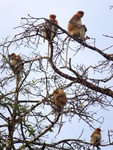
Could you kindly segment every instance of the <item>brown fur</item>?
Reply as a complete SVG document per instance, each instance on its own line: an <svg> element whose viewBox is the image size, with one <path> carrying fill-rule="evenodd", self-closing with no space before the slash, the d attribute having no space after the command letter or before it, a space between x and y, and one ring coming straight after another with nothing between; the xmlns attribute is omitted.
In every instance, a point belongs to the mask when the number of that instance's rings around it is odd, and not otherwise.
<svg viewBox="0 0 113 150"><path fill-rule="evenodd" d="M82 25L81 18L83 17L84 13L83 11L78 11L70 20L68 24L68 32L69 34L78 38L80 37L82 40L86 40L84 36L85 36L85 33L87 30L85 26L86 25Z"/></svg>
<svg viewBox="0 0 113 150"><path fill-rule="evenodd" d="M91 144L92 142L93 146L97 146L98 147L101 143L101 132L100 134L101 130L102 129L98 128L96 129L95 130L91 135Z"/></svg>
<svg viewBox="0 0 113 150"><path fill-rule="evenodd" d="M43 33L44 38L48 40L48 41L52 41L53 39L56 35L58 29L56 29L58 28L51 23L53 23L57 25L58 25L58 21L56 19L56 15L52 14L49 16L49 20L45 22L45 29ZM49 21L50 21L50 22L49 23Z"/></svg>
<svg viewBox="0 0 113 150"><path fill-rule="evenodd" d="M65 91L64 93L63 90L60 88L59 88L53 91L53 101L54 105L61 109L63 109L63 108L66 104L67 100L66 95Z"/></svg>
<svg viewBox="0 0 113 150"><path fill-rule="evenodd" d="M19 65L22 61L21 57L19 56L21 55L15 55L17 54L13 53L9 55L10 61L10 65L12 70L15 75L20 73L21 71L22 73L23 67L22 63L21 65Z"/></svg>

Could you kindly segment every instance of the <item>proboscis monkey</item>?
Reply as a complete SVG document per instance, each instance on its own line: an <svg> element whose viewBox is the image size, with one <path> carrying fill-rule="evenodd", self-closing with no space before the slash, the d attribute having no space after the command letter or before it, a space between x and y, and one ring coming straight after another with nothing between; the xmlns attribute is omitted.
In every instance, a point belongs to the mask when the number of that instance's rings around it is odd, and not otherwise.
<svg viewBox="0 0 113 150"><path fill-rule="evenodd" d="M44 27L45 28L43 33L44 38L47 39L49 42L51 42L55 36L57 32L58 29L57 26L55 26L55 25L58 25L58 21L56 20L56 15L55 14L52 14L49 16L49 19L45 23ZM56 24L54 25L54 24Z"/></svg>
<svg viewBox="0 0 113 150"><path fill-rule="evenodd" d="M62 116L63 118L62 110L66 104L67 103L67 99L65 91L64 93L63 90L60 88L59 88L53 91L53 99L52 100L55 107L54 107L59 113L60 111L61 118L60 123L58 124L60 124L58 132L54 138L59 134L62 126Z"/></svg>
<svg viewBox="0 0 113 150"><path fill-rule="evenodd" d="M85 34L87 30L86 26L82 24L81 18L84 16L84 12L83 11L79 11L69 20L68 25L68 33L73 36L77 38L78 39L82 40L83 41L87 39L87 37L85 37Z"/></svg>
<svg viewBox="0 0 113 150"><path fill-rule="evenodd" d="M53 91L53 102L56 107L60 109L63 109L66 104L67 100L66 95L65 91L64 93L63 90L60 88L59 88Z"/></svg>
<svg viewBox="0 0 113 150"><path fill-rule="evenodd" d="M17 108L18 101L19 89L20 75L20 74L23 70L23 63L21 62L23 62L20 56L21 55L15 55L17 54L13 53L9 55L8 55L10 62L10 64L9 64L12 70L15 75L16 79L16 83L15 94L15 99L13 107L13 111L16 112L18 107ZM16 114L15 112L13 117L14 117L15 120L16 116Z"/></svg>
<svg viewBox="0 0 113 150"><path fill-rule="evenodd" d="M91 142L93 145L93 150L94 150L94 147L97 147L97 150L100 150L99 146L101 143L101 132L100 134L101 130L102 129L98 128L96 129L95 130L91 135Z"/></svg>
<svg viewBox="0 0 113 150"><path fill-rule="evenodd" d="M45 22L43 30L43 35L45 40L46 38L48 41L48 52L47 56L49 57L49 56L51 52L51 44L54 37L56 36L58 28L56 28L58 27L54 25L58 25L58 21L56 19L56 15L55 14L51 14L49 17L49 19ZM47 65L46 70L48 66L48 59L47 61Z"/></svg>
<svg viewBox="0 0 113 150"><path fill-rule="evenodd" d="M85 38L85 34L87 30L86 26L82 24L81 18L84 16L84 12L83 11L79 11L69 20L68 25L68 33L72 36L73 36L78 40L83 42L84 41L88 39L90 38L87 36ZM66 66L67 68L68 56L68 51L69 43L71 38L69 36L67 45L66 58Z"/></svg>
<svg viewBox="0 0 113 150"><path fill-rule="evenodd" d="M21 59L20 55L15 55L17 54L13 53L9 55L8 55L10 59L10 66L12 70L15 75L19 75L21 71L22 73L23 70L23 64L20 63L22 63L22 59ZM20 64L20 65L19 66L19 64Z"/></svg>

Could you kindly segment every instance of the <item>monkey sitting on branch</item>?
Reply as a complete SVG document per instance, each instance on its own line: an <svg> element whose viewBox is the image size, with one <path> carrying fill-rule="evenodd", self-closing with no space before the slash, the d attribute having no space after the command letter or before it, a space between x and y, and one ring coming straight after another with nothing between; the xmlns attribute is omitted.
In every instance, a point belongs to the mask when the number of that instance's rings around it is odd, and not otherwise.
<svg viewBox="0 0 113 150"><path fill-rule="evenodd" d="M20 56L21 55L15 55L17 54L13 53L9 55L8 56L10 60L10 66L14 74L18 76L23 70L23 66L22 62L23 62Z"/></svg>
<svg viewBox="0 0 113 150"><path fill-rule="evenodd" d="M49 17L49 18L44 24L43 33L44 39L46 39L50 42L52 42L53 38L56 36L58 28L56 28L58 27L54 25L58 25L58 21L56 19L56 15L55 14L51 14Z"/></svg>
<svg viewBox="0 0 113 150"><path fill-rule="evenodd" d="M90 38L87 36L85 38L85 34L87 30L86 26L82 24L81 18L84 16L84 12L83 11L79 11L69 20L68 25L68 33L72 36L77 40L81 42L84 42L88 39ZM68 58L68 49L71 38L72 37L67 36L65 40L67 40L68 37L67 47L66 56L66 66L67 68Z"/></svg>
<svg viewBox="0 0 113 150"><path fill-rule="evenodd" d="M100 134L101 130L102 129L98 128L96 129L95 130L91 135L91 142L93 145L93 150L94 150L94 147L97 147L97 150L100 150L99 146L101 143L101 132Z"/></svg>
<svg viewBox="0 0 113 150"><path fill-rule="evenodd" d="M67 103L67 99L65 91L64 93L63 90L60 88L59 88L53 91L53 100L52 98L53 103L56 107L57 109L62 110L66 104Z"/></svg>
<svg viewBox="0 0 113 150"><path fill-rule="evenodd" d="M68 33L78 39L84 41L88 39L90 37L86 36L85 38L85 34L87 30L86 26L82 24L81 18L84 16L84 12L82 11L78 11L70 20L68 24Z"/></svg>
<svg viewBox="0 0 113 150"><path fill-rule="evenodd" d="M41 31L43 35L44 41L45 43L45 38L48 42L48 50L47 55L49 59L50 53L51 55L52 42L57 33L58 27L57 28L58 22L56 19L56 15L54 14L50 14L49 19L46 20L43 26L40 30ZM48 68L48 58L47 60L47 64L46 69Z"/></svg>

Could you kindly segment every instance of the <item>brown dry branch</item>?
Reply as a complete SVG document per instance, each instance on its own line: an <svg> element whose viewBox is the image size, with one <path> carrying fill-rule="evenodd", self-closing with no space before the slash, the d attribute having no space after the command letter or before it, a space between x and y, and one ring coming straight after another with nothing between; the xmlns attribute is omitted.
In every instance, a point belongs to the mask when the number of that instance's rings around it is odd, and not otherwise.
<svg viewBox="0 0 113 150"><path fill-rule="evenodd" d="M99 116L98 111L99 109L106 111L113 107L113 87L111 83L113 80L113 64L113 54L105 53L105 49L103 50L96 47L96 39L92 45L87 42L76 41L75 37L69 35L62 27L55 25L58 29L57 36L50 42L50 56L47 55L47 42L43 43L43 35L40 29L44 26L44 21L49 21L45 18L35 18L29 15L28 18L22 18L22 24L16 28L22 29L20 33L14 35L13 39L7 38L0 45L1 50L0 53L1 60L0 61L0 71L1 75L0 80L0 106L1 110L0 115L0 147L8 149L19 150L26 149L37 150L35 149L46 150L52 149L55 150L72 150L79 149L90 150L92 146L90 142L86 140L89 135L84 138L83 137L85 131L85 127L82 128L78 138L76 134L77 129L70 130L70 134L75 132L75 136L69 139L65 136L62 140L57 141L57 137L53 140L54 136L60 131L59 136L61 136L62 130L67 124L75 119L77 124L84 124L88 127L95 129L97 124L100 126L104 123L104 116ZM67 103L63 110L60 112L53 107L52 98L52 93L56 88L61 88L66 92L67 98ZM23 62L19 64L24 66L23 72L19 76L19 80L12 72L8 55L13 52L17 54L19 49ZM89 65L86 65L84 59L82 63L80 63L77 58L84 58L82 53L88 53L88 50L92 54L98 55L98 60L95 59L95 64L89 61ZM109 129L108 136L104 142L105 144L101 143L101 147L107 147L113 145L112 129ZM68 45L68 51L71 58L65 57L67 50ZM45 67L48 60L48 71ZM94 38L91 38L90 41L91 43ZM67 40L70 36L70 42ZM106 51L112 47L111 45Z"/></svg>

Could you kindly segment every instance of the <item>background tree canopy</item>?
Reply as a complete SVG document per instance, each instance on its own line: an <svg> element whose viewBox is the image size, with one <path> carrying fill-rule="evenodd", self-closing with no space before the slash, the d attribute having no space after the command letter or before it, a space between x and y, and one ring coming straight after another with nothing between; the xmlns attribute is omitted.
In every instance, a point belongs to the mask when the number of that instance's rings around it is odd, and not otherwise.
<svg viewBox="0 0 113 150"><path fill-rule="evenodd" d="M100 127L103 135L105 131L101 127L104 123L105 120L104 115L105 113L109 115L111 114L113 105L113 54L110 52L113 46L113 45L101 49L96 46L96 39L91 37L86 43L84 42L78 41L73 37L69 35L65 29L58 25L58 33L51 43L49 48L50 54L48 57L48 41L43 42L43 35L40 29L47 18L38 18L28 15L28 17L22 18L20 26L15 28L18 33L14 35L12 39L7 37L5 40L1 41L0 48L0 74L1 72L0 81L0 145L0 149L6 148L8 150L20 150L24 149L39 150L88 150L92 149L92 145L90 142L90 134L87 133L88 127L92 133L95 128ZM52 93L56 88L61 88L66 92L67 98L67 104L61 112L55 108L52 102ZM23 61L20 65L24 65L24 69L20 76L20 82L11 70L10 63L9 54L14 53L18 54L18 50L21 51L20 55ZM113 129L108 128L107 133L102 140L101 149L108 149L113 146ZM111 35L103 34L107 41L112 40L113 36ZM66 61L66 54L68 48L68 61ZM68 41L67 36L71 37L70 44ZM77 130L81 131L76 134ZM71 136L72 132L74 136Z"/></svg>

